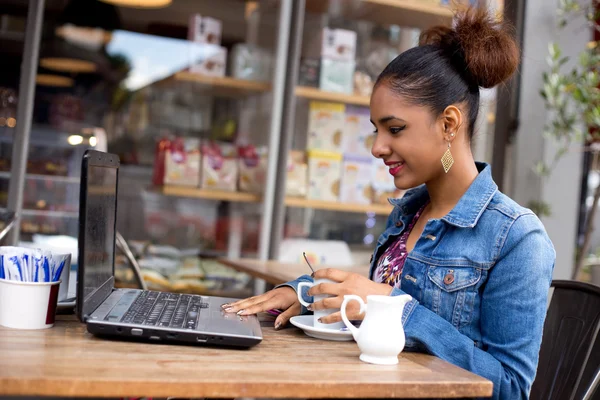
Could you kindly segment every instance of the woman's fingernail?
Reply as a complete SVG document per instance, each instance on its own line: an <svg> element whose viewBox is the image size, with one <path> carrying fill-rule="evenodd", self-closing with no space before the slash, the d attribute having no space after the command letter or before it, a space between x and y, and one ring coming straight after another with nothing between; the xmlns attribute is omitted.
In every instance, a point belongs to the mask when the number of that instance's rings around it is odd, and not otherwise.
<svg viewBox="0 0 600 400"><path fill-rule="evenodd" d="M280 323L279 321L275 323L274 328L275 330L279 330L280 329L282 324L281 325L281 321Z"/></svg>
<svg viewBox="0 0 600 400"><path fill-rule="evenodd" d="M240 309L237 313L237 315L242 315L245 311L243 308L241 311Z"/></svg>
<svg viewBox="0 0 600 400"><path fill-rule="evenodd" d="M319 323L323 323L323 322L322 318L319 318L318 321Z"/></svg>
<svg viewBox="0 0 600 400"><path fill-rule="evenodd" d="M313 311L313 307L312 304L311 304L307 306L307 310L312 311Z"/></svg>
<svg viewBox="0 0 600 400"><path fill-rule="evenodd" d="M221 308L226 309L226 308L230 308L231 304L229 303L224 303L226 304L222 304L221 307Z"/></svg>
<svg viewBox="0 0 600 400"><path fill-rule="evenodd" d="M224 311L230 313L231 311L232 313L234 309L233 308L233 307L228 307L224 309Z"/></svg>

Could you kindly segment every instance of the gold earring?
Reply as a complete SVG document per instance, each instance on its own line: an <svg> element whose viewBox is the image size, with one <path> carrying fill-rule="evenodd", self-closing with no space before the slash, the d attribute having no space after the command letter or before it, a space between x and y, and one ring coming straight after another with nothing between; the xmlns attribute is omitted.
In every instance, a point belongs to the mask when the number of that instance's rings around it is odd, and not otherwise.
<svg viewBox="0 0 600 400"><path fill-rule="evenodd" d="M448 172L454 163L454 160L450 150L451 145L449 140L448 142L448 147L446 151L441 159L441 162L443 166L445 173L449 173Z"/></svg>

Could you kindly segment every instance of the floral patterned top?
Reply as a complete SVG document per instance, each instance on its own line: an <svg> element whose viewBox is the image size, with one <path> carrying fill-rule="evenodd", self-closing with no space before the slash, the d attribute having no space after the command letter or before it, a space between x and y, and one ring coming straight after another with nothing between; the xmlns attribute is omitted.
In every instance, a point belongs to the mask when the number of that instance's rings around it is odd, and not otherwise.
<svg viewBox="0 0 600 400"><path fill-rule="evenodd" d="M400 288L402 270L407 256L408 254L406 244L411 231L418 220L427 204L424 204L417 212L410 223L408 227L396 241L391 243L383 253L379 259L374 275L374 281L378 283L386 283L393 287Z"/></svg>

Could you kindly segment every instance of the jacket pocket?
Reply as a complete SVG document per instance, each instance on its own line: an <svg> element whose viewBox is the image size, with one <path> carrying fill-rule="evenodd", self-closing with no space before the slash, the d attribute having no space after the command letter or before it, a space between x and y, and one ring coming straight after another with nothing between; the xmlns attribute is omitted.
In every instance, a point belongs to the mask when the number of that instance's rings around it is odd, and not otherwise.
<svg viewBox="0 0 600 400"><path fill-rule="evenodd" d="M427 273L429 282L428 297L431 302L431 310L450 322L459 330L470 323L474 310L478 284L480 282L482 275L481 269L472 267L440 267L430 266Z"/></svg>

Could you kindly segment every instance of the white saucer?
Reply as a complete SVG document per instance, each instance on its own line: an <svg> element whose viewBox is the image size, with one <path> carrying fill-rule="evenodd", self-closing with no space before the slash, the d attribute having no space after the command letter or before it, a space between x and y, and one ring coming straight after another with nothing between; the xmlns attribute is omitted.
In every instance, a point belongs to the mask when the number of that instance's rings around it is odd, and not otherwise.
<svg viewBox="0 0 600 400"><path fill-rule="evenodd" d="M293 325L303 330L306 335L320 339L336 341L349 341L353 340L352 332L348 331L336 330L331 329L315 328L313 325L313 315L301 315L292 317L290 321Z"/></svg>

